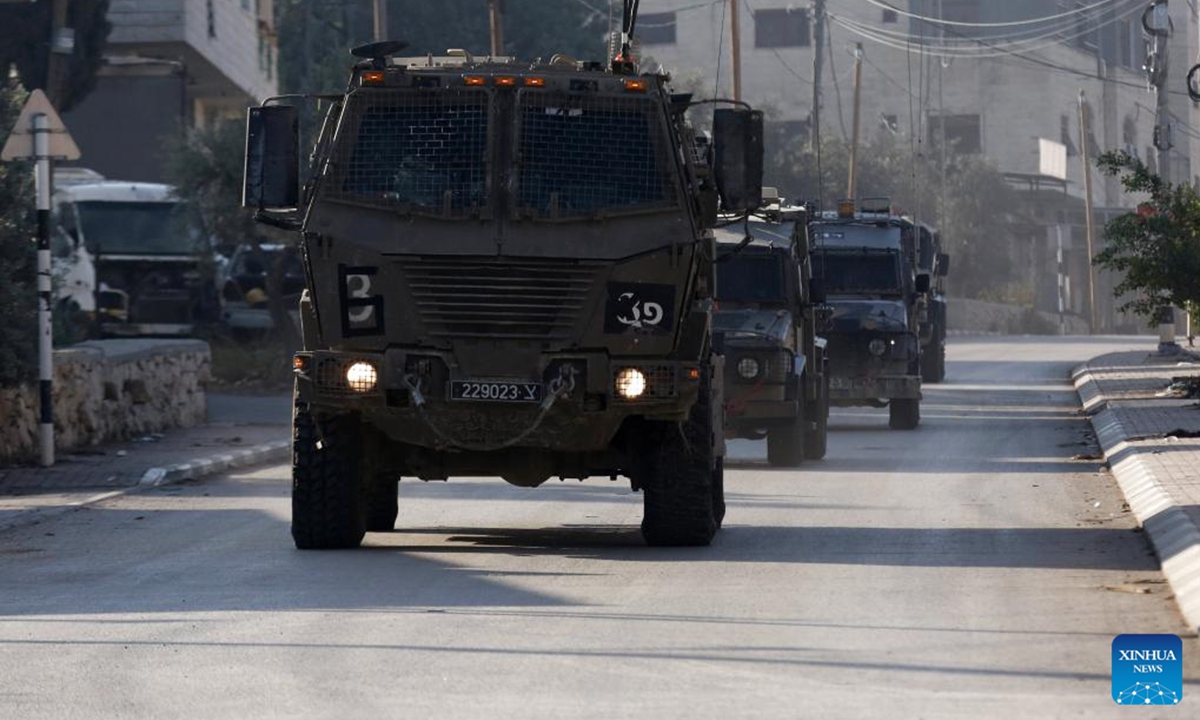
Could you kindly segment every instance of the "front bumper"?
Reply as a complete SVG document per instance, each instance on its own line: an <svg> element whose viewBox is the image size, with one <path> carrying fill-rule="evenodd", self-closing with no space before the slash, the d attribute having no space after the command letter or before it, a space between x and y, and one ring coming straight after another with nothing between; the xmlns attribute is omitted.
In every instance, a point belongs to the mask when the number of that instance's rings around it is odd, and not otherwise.
<svg viewBox="0 0 1200 720"><path fill-rule="evenodd" d="M564 452L585 452L606 450L626 418L640 416L658 420L683 421L698 397L699 364L667 360L610 358L604 353L568 353L539 355L526 374L483 375L463 373L449 352L393 349L381 354L323 351L297 353L296 375L299 397L320 412L356 412L395 441L437 450L521 447ZM544 398L541 403L452 400L449 393L452 381L472 381L541 384ZM641 370L648 386L642 396L634 400L620 399L616 392L616 375L625 367ZM367 390L354 390L346 380L346 371L356 362L369 362L377 371L377 385ZM568 375L572 378L571 387L546 407L552 383Z"/></svg>
<svg viewBox="0 0 1200 720"><path fill-rule="evenodd" d="M847 376L834 374L830 378L829 396L831 405L843 405L870 404L856 402L863 401L898 399L921 399L921 382L918 376L897 375Z"/></svg>

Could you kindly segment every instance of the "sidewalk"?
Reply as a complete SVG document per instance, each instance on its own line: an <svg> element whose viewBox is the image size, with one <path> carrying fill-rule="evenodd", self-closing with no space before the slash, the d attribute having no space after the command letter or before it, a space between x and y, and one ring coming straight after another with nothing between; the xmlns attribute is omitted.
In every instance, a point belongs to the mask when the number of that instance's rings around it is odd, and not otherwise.
<svg viewBox="0 0 1200 720"><path fill-rule="evenodd" d="M0 530L34 521L49 514L66 511L142 487L199 477L233 467L287 460L289 451L291 395L232 395L209 392L207 399L207 424L191 428L178 429L71 453L59 453L54 467L42 468L37 466L0 468Z"/></svg>
<svg viewBox="0 0 1200 720"><path fill-rule="evenodd" d="M1073 374L1075 385L1112 470L1132 510L1151 539L1184 618L1192 629L1200 629L1200 436L1200 418L1200 406L1196 399L1155 396L1163 392L1175 377L1200 377L1200 363L1184 355L1169 358L1137 350L1100 356L1077 368Z"/></svg>

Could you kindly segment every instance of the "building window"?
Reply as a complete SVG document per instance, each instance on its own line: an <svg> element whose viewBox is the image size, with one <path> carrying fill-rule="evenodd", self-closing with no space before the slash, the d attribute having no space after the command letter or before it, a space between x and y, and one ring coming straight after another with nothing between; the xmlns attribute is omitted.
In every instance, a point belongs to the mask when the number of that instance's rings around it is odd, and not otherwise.
<svg viewBox="0 0 1200 720"><path fill-rule="evenodd" d="M978 154L982 152L982 144L980 116L976 114L970 115L951 115L931 118L929 128L931 146L937 147L940 143L943 132L948 149L959 154Z"/></svg>
<svg viewBox="0 0 1200 720"><path fill-rule="evenodd" d="M978 24L980 20L980 0L941 0L942 4L941 18L947 21L961 23L973 23ZM980 28L967 26L958 26L953 29L956 34L969 36L979 34Z"/></svg>
<svg viewBox="0 0 1200 720"><path fill-rule="evenodd" d="M754 13L755 25L755 48L806 47L811 44L810 18L807 10L797 8L759 10Z"/></svg>
<svg viewBox="0 0 1200 720"><path fill-rule="evenodd" d="M898 15L896 10L883 9L882 14L882 22L886 24L894 24L898 22Z"/></svg>
<svg viewBox="0 0 1200 720"><path fill-rule="evenodd" d="M206 0L207 33L209 38L216 38L216 33L215 14L213 4L213 0Z"/></svg>
<svg viewBox="0 0 1200 720"><path fill-rule="evenodd" d="M898 116L895 114L880 113L880 122L881 128L893 134L898 133Z"/></svg>
<svg viewBox="0 0 1200 720"><path fill-rule="evenodd" d="M676 43L676 14L672 12L641 14L638 19L635 31L638 39L642 45L667 45Z"/></svg>

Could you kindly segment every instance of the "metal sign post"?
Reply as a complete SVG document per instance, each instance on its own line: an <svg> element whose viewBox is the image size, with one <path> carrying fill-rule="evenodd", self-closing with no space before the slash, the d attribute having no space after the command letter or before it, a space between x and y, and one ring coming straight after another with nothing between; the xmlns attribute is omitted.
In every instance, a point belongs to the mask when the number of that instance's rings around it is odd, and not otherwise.
<svg viewBox="0 0 1200 720"><path fill-rule="evenodd" d="M50 213L52 190L52 159L79 159L80 152L45 94L36 89L30 96L0 154L0 160L33 159L35 164L37 235L37 268L40 420L39 431L40 459L42 466L52 466L55 459L52 397L53 364L52 345L52 272L50 248Z"/></svg>

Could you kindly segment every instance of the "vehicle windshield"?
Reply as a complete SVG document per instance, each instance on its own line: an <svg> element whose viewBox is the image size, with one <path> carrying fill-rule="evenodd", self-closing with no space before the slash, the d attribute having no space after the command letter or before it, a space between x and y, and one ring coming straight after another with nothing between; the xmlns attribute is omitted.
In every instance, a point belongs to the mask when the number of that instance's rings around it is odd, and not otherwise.
<svg viewBox="0 0 1200 720"><path fill-rule="evenodd" d="M783 266L779 255L741 252L735 255L728 256L727 260L717 263L717 297L719 301L757 303L785 303L786 297Z"/></svg>
<svg viewBox="0 0 1200 720"><path fill-rule="evenodd" d="M819 251L814 254L813 276L823 279L828 294L866 292L897 293L902 291L899 256L896 252L851 252Z"/></svg>
<svg viewBox="0 0 1200 720"><path fill-rule="evenodd" d="M443 93L373 92L352 94L339 133L333 182L325 186L328 197L393 206L398 205L439 214L462 216L487 204L488 95L481 91L448 91Z"/></svg>
<svg viewBox="0 0 1200 720"><path fill-rule="evenodd" d="M519 165L518 213L536 218L591 217L604 212L629 212L673 205L674 192L667 166L662 124L653 103L644 98L576 97L540 94L523 95L519 106L520 138L514 162Z"/></svg>
<svg viewBox="0 0 1200 720"><path fill-rule="evenodd" d="M83 201L76 203L82 236L89 251L94 254L190 255L196 252L195 244L180 213L181 203L171 202L133 202Z"/></svg>

